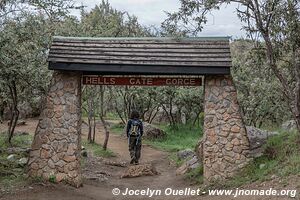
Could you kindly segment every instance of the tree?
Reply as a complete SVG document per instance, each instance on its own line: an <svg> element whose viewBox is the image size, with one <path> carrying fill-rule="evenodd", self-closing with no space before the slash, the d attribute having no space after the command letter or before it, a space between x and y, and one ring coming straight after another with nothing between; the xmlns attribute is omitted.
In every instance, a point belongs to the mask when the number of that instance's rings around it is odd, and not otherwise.
<svg viewBox="0 0 300 200"><path fill-rule="evenodd" d="M178 88L177 89L177 97L175 103L179 109L180 113L180 114L184 114L185 116L186 123L190 123L196 126L196 122L199 121L200 114L205 111L204 110L204 98L203 87L180 87Z"/></svg>
<svg viewBox="0 0 300 200"><path fill-rule="evenodd" d="M50 79L50 74L47 68L47 54L51 42L51 38L55 33L55 26L61 22L68 11L72 7L68 3L72 1L52 0L29 0L27 1L9 0L0 3L0 18L1 16L0 26L0 93L4 100L9 106L11 110L10 126L8 132L8 141L10 144L19 115L19 104L25 101L29 102L35 97L37 98L42 96L46 93L48 84Z"/></svg>
<svg viewBox="0 0 300 200"><path fill-rule="evenodd" d="M253 0L236 0L232 1L228 0L181 0L181 6L178 12L168 14L168 19L164 22L164 26L171 27L175 26L179 29L183 29L188 30L191 34L196 34L203 29L203 25L207 22L206 14L215 9L219 9L222 4L226 4L234 2L239 3L242 7L237 9L238 18L245 24L244 28L252 39L258 41L263 40L263 44L259 43L258 48L262 48L265 53L267 61L269 67L280 82L281 90L284 95L290 111L295 119L299 133L300 133L300 16L299 9L300 5L299 0L267 0L263 1Z"/></svg>
<svg viewBox="0 0 300 200"><path fill-rule="evenodd" d="M256 49L257 44L250 40L239 39L234 41L231 43L232 65L231 72L237 88L239 102L244 118L246 124L258 127L265 125L266 126L277 124L277 125L281 124L287 119L291 118L291 114L286 103L284 96L281 91L280 83L272 71L268 66L264 50L262 48Z"/></svg>
<svg viewBox="0 0 300 200"><path fill-rule="evenodd" d="M24 14L17 20L8 20L6 21L0 36L0 87L4 91L3 95L11 110L11 115L10 124L8 132L8 141L10 144L19 115L18 104L26 99L39 95L45 91L45 85L43 81L39 81L42 76L46 81L49 76L43 67L45 63L45 51L43 51L43 40L42 42L43 35L39 35L40 32L36 32L41 25L34 20L40 17ZM32 42L32 37L36 38L37 42Z"/></svg>
<svg viewBox="0 0 300 200"><path fill-rule="evenodd" d="M89 143L94 143L95 139L96 127L96 120L97 106L97 102L96 102L98 94L97 93L97 86L84 86L82 90L82 108L85 112L87 114L88 120L88 135L87 139Z"/></svg>
<svg viewBox="0 0 300 200"><path fill-rule="evenodd" d="M99 97L100 103L100 109L99 113L100 119L104 128L105 136L105 138L103 144L103 150L105 150L106 152L109 138L109 131L106 123L104 117L104 105L105 101L104 103L105 95L105 88L104 86L100 86L100 92L99 90L100 95L100 99Z"/></svg>
<svg viewBox="0 0 300 200"><path fill-rule="evenodd" d="M81 36L92 37L129 37L146 36L150 36L151 34L148 29L140 25L136 17L132 15L130 15L126 12L122 12L112 8L108 1L102 0L103 1L89 12L87 12L83 9L81 12Z"/></svg>

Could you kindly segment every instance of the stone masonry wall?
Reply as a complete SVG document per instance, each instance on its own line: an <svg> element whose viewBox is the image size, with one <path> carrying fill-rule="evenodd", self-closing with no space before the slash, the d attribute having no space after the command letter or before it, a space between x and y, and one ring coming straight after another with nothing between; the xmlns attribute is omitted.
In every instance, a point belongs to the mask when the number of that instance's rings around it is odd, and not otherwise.
<svg viewBox="0 0 300 200"><path fill-rule="evenodd" d="M237 92L230 76L207 76L205 79L205 110L204 127L203 150L204 177L207 182L215 181L228 178L232 176L243 167L248 164L249 159L247 156L249 152L249 141L247 137L245 126L242 119L237 99Z"/></svg>
<svg viewBox="0 0 300 200"><path fill-rule="evenodd" d="M44 108L41 114L31 149L30 156L28 163L28 172L30 177L41 177L46 180L52 179L58 182L64 181L74 186L79 187L82 183L79 158L80 157L81 139L81 75L77 73L63 72L58 72L54 72Z"/></svg>

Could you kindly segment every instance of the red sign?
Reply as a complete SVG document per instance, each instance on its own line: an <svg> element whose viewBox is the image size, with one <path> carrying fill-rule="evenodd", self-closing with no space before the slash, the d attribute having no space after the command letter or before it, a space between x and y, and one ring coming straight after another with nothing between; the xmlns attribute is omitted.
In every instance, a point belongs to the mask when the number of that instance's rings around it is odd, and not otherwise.
<svg viewBox="0 0 300 200"><path fill-rule="evenodd" d="M169 77L128 77L106 76L92 76L84 75L82 80L83 84L88 85L121 85L142 86L201 86L202 84L202 78L197 78Z"/></svg>

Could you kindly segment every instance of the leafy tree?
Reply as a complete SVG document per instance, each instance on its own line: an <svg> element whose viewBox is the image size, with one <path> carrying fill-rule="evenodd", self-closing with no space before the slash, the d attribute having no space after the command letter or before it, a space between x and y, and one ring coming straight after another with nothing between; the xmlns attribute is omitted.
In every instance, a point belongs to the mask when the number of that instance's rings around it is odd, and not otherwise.
<svg viewBox="0 0 300 200"><path fill-rule="evenodd" d="M43 25L36 21L40 17L24 14L17 20L15 19L6 21L4 28L1 32L0 39L0 80L0 85L3 92L3 97L10 106L12 114L10 121L10 125L8 133L9 135L8 140L10 144L19 115L18 104L35 96L39 96L46 91L46 82L40 81L40 77L44 77L46 81L49 77L45 67L46 50L44 48L44 39L42 34L41 36L37 28ZM35 37L37 41L33 43L32 38Z"/></svg>
<svg viewBox="0 0 300 200"><path fill-rule="evenodd" d="M231 49L233 62L232 73L233 78L238 91L238 96L244 119L247 124L259 127L263 125L279 124L291 117L289 110L282 93L280 89L280 84L278 80L272 72L267 63L264 50L260 48L257 49L252 41L240 39L232 42L231 45Z"/></svg>
<svg viewBox="0 0 300 200"><path fill-rule="evenodd" d="M1 10L2 19L0 26L0 93L5 103L9 105L11 112L10 126L8 132L8 141L10 144L19 115L19 104L25 101L30 102L34 99L41 97L46 93L50 77L50 73L47 69L47 62L46 60L50 43L51 43L51 38L55 32L55 27L58 22L62 20L70 7L66 1L51 0L45 1L33 0L35 1L6 1L5 4L1 4Z"/></svg>
<svg viewBox="0 0 300 200"><path fill-rule="evenodd" d="M203 87L180 87L178 88L177 89L177 97L175 103L175 104L178 108L180 112L180 114L184 114L187 123L191 123L196 126L196 122L200 120L199 118L201 113L204 112L204 98Z"/></svg>
<svg viewBox="0 0 300 200"><path fill-rule="evenodd" d="M62 35L71 36L98 37L126 37L145 36L150 35L149 30L139 24L136 17L128 14L128 13L119 11L111 7L111 5L106 1L102 0L102 2L90 11L85 11L82 7L81 12L81 17L80 21L76 21L76 19L70 17L63 21L62 25L57 32L58 32ZM114 111L116 111L125 125L131 107L130 103L132 99L133 94L129 92L128 88L121 87L117 88L113 88L109 87L109 91L104 91L108 87L94 87L87 86L85 89L84 99L83 108L88 113L89 135L88 139L92 143L95 139L95 119L97 112L105 129L105 138L103 146L104 150L106 150L109 137L109 133L104 118L105 111L108 109L108 105L113 104ZM113 103L103 100L106 95ZM108 95L105 94L109 92ZM94 122L92 123L93 118Z"/></svg>
<svg viewBox="0 0 300 200"><path fill-rule="evenodd" d="M227 4L235 2L242 6L236 10L241 21L245 23L244 28L253 40L263 41L263 44L259 43L258 47L263 49L267 60L267 65L272 71L279 81L282 92L296 123L300 133L300 44L300 16L299 9L300 5L299 0L268 0L264 1L252 0L234 0L236 1L224 0L220 1L214 0L180 0L181 6L178 12L168 14L168 19L164 22L164 26L175 27L186 30L191 33L195 34L202 30L204 25L207 21L206 17L209 12L215 9L219 9L222 4Z"/></svg>
<svg viewBox="0 0 300 200"><path fill-rule="evenodd" d="M81 12L81 24L82 32L81 36L96 37L134 37L149 36L150 34L147 28L140 25L136 17L128 14L127 12L122 12L112 8L110 4L106 1L102 0L103 1L89 12L87 12L83 9Z"/></svg>

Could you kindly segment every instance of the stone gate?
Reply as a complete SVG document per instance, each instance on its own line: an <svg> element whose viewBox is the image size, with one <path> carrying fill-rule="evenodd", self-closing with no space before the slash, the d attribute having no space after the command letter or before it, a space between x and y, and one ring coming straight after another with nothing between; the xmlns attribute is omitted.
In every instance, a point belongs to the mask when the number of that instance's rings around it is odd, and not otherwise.
<svg viewBox="0 0 300 200"><path fill-rule="evenodd" d="M49 89L36 131L28 164L28 174L33 177L41 177L46 180L53 179L59 182L64 181L78 188L82 183L80 164L81 136L81 87L83 75L113 75L122 76L126 75L139 76L163 76L167 75L178 76L204 76L205 100L205 109L203 151L204 176L207 181L221 180L232 176L248 163L249 143L237 100L237 93L230 74L231 60L229 42L229 38L185 38L181 39L175 38L87 38L55 37L49 53L49 69L54 71Z"/></svg>

